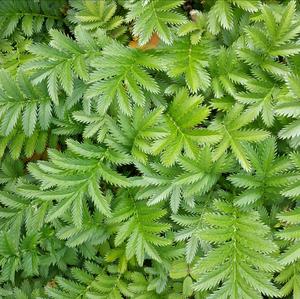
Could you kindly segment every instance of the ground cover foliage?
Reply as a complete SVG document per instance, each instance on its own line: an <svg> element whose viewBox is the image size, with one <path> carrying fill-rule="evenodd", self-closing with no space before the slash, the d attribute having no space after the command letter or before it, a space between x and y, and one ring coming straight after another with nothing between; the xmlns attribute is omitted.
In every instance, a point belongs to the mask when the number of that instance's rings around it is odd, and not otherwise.
<svg viewBox="0 0 300 299"><path fill-rule="evenodd" d="M297 1L257 0L54 0L0 0L0 186L0 297L10 299L73 298L130 298L143 299L168 298L225 299L300 298L300 6Z"/></svg>

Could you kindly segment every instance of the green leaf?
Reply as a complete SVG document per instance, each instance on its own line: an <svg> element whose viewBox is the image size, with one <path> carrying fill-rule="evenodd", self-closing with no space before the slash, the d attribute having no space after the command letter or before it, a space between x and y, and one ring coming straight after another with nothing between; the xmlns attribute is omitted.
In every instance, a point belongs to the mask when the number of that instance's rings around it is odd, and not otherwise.
<svg viewBox="0 0 300 299"><path fill-rule="evenodd" d="M33 132L36 125L37 117L37 104L35 103L31 103L27 105L23 112L23 116L22 118L24 131L27 136L31 136Z"/></svg>
<svg viewBox="0 0 300 299"><path fill-rule="evenodd" d="M112 215L111 214L109 203L107 202L107 198L103 195L99 189L98 183L94 180L89 183L89 193L91 197L93 202L98 210L108 217Z"/></svg>

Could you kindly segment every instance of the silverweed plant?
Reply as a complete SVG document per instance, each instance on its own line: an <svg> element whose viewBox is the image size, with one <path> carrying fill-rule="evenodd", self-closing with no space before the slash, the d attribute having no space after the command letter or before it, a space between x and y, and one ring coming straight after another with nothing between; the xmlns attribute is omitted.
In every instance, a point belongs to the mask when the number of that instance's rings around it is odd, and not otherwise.
<svg viewBox="0 0 300 299"><path fill-rule="evenodd" d="M295 0L7 0L0 1L0 298L9 299L241 299L300 298L300 2Z"/></svg>

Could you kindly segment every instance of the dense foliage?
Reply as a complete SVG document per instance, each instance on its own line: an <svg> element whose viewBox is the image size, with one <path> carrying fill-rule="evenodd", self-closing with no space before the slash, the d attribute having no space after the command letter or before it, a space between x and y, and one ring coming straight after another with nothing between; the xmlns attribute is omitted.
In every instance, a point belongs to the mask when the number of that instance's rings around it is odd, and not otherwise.
<svg viewBox="0 0 300 299"><path fill-rule="evenodd" d="M10 299L37 299L48 298L67 299L128 298L145 299L166 298L225 299L300 298L300 6L298 1L267 0L0 0L0 187L0 297Z"/></svg>

